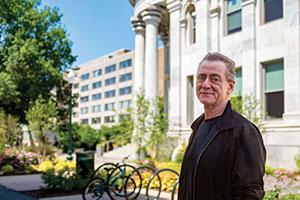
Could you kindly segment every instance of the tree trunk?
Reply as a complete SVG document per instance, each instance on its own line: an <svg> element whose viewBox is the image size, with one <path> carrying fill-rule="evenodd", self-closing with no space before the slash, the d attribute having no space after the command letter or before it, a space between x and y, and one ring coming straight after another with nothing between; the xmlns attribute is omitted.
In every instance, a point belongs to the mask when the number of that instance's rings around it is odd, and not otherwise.
<svg viewBox="0 0 300 200"><path fill-rule="evenodd" d="M35 146L32 135L31 131L28 131L28 133L30 141L30 146L33 147Z"/></svg>

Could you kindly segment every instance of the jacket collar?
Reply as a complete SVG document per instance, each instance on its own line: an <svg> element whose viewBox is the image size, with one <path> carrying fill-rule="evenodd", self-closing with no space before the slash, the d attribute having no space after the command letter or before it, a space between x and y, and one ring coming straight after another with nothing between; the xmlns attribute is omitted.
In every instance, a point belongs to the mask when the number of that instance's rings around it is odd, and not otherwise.
<svg viewBox="0 0 300 200"><path fill-rule="evenodd" d="M232 128L236 127L236 124L233 115L233 110L232 110L230 101L229 100L224 111L217 123L217 128L223 130ZM203 114L195 120L192 124L191 127L193 131L196 131L201 123L204 119L204 114Z"/></svg>

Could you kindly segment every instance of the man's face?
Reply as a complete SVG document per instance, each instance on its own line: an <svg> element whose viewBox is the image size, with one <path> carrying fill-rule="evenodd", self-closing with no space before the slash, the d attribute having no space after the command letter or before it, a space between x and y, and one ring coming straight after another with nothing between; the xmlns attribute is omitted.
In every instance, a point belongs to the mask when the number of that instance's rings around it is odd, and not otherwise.
<svg viewBox="0 0 300 200"><path fill-rule="evenodd" d="M220 61L204 61L199 68L197 73L196 92L197 96L201 103L203 103L205 107L207 106L212 107L216 107L228 101L231 93L232 93L234 86L234 81L227 81L225 74L225 67L226 67L224 63Z"/></svg>

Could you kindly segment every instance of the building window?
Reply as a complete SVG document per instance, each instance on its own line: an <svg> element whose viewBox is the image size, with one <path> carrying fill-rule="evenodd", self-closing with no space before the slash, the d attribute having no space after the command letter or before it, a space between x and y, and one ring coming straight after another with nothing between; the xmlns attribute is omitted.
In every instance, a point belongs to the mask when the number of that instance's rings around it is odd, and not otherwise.
<svg viewBox="0 0 300 200"><path fill-rule="evenodd" d="M77 83L73 85L73 88L76 89L79 87L79 83Z"/></svg>
<svg viewBox="0 0 300 200"><path fill-rule="evenodd" d="M105 73L109 73L115 71L116 69L116 65L114 65L116 64L105 67Z"/></svg>
<svg viewBox="0 0 300 200"><path fill-rule="evenodd" d="M120 75L119 80L119 82L122 82L132 80L132 73L128 73Z"/></svg>
<svg viewBox="0 0 300 200"><path fill-rule="evenodd" d="M131 100L126 100L124 101L120 101L120 109L126 109L130 108L131 104Z"/></svg>
<svg viewBox="0 0 300 200"><path fill-rule="evenodd" d="M97 81L99 82L94 82L92 85L93 90L94 89L102 87L101 86L101 81Z"/></svg>
<svg viewBox="0 0 300 200"><path fill-rule="evenodd" d="M132 87L130 86L128 87L120 88L119 91L119 95L122 95L131 94L132 90Z"/></svg>
<svg viewBox="0 0 300 200"><path fill-rule="evenodd" d="M241 21L242 23L241 8L241 0L227 0L227 33L230 34L239 31L241 31L242 27Z"/></svg>
<svg viewBox="0 0 300 200"><path fill-rule="evenodd" d="M89 101L89 96L83 96L85 97L81 97L80 100L81 103L85 103Z"/></svg>
<svg viewBox="0 0 300 200"><path fill-rule="evenodd" d="M108 98L116 96L115 95L115 90L109 90L111 91L106 91L105 94L105 98Z"/></svg>
<svg viewBox="0 0 300 200"><path fill-rule="evenodd" d="M88 84L86 85L81 86L81 92L88 91L89 87L88 89Z"/></svg>
<svg viewBox="0 0 300 200"><path fill-rule="evenodd" d="M102 69L98 69L98 70L93 71L93 77L99 77L102 73Z"/></svg>
<svg viewBox="0 0 300 200"><path fill-rule="evenodd" d="M88 118L84 119L81 119L81 124L88 124L89 122Z"/></svg>
<svg viewBox="0 0 300 200"><path fill-rule="evenodd" d="M92 96L92 100L95 101L96 100L100 100L101 98L101 93L96 93L98 94L93 94Z"/></svg>
<svg viewBox="0 0 300 200"><path fill-rule="evenodd" d="M186 33L187 39L189 45L194 44L196 41L196 17L195 6L192 4L190 4L187 9L186 15L187 25Z"/></svg>
<svg viewBox="0 0 300 200"><path fill-rule="evenodd" d="M87 114L88 112L88 107L83 107L80 109L81 113L82 114Z"/></svg>
<svg viewBox="0 0 300 200"><path fill-rule="evenodd" d="M111 111L115 109L115 104L113 103L107 103L106 105L105 103L105 107L104 110L107 111Z"/></svg>
<svg viewBox="0 0 300 200"><path fill-rule="evenodd" d="M115 122L115 120L114 116L105 116L104 118L104 122L107 123L111 123Z"/></svg>
<svg viewBox="0 0 300 200"><path fill-rule="evenodd" d="M101 117L94 117L96 118L92 118L92 124L100 124L101 122Z"/></svg>
<svg viewBox="0 0 300 200"><path fill-rule="evenodd" d="M132 59L130 59L120 62L119 68L121 69L126 68L132 66Z"/></svg>
<svg viewBox="0 0 300 200"><path fill-rule="evenodd" d="M114 77L110 78L109 78L105 80L105 84L106 86L109 85L115 84L116 80L116 78Z"/></svg>
<svg viewBox="0 0 300 200"><path fill-rule="evenodd" d="M92 112L95 113L101 112L101 105L93 105L92 108Z"/></svg>
<svg viewBox="0 0 300 200"><path fill-rule="evenodd" d="M264 6L263 4L264 10L264 22L267 22L275 20L283 17L283 1L281 0L264 0Z"/></svg>
<svg viewBox="0 0 300 200"><path fill-rule="evenodd" d="M236 68L236 81L234 90L232 94L232 96L241 96L242 94L242 68L240 67L238 68Z"/></svg>
<svg viewBox="0 0 300 200"><path fill-rule="evenodd" d="M81 80L83 81L89 79L89 73L88 73L81 75Z"/></svg>
<svg viewBox="0 0 300 200"><path fill-rule="evenodd" d="M264 64L264 68L265 72L264 77L264 83L265 103L265 107L266 117L269 118L281 118L284 111L284 74L283 61L282 60L276 62Z"/></svg>

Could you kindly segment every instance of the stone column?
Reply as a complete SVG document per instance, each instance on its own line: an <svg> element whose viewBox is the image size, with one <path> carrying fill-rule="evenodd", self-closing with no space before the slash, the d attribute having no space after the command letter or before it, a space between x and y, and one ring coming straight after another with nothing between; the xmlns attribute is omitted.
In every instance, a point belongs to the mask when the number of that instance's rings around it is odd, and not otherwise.
<svg viewBox="0 0 300 200"><path fill-rule="evenodd" d="M242 23L243 45L243 52L242 69L242 73L246 76L243 76L243 96L248 95L255 95L257 99L261 100L260 90L257 90L261 84L260 82L257 83L256 81L260 81L260 64L256 65L256 20L256 16L255 9L256 0L242 0Z"/></svg>
<svg viewBox="0 0 300 200"><path fill-rule="evenodd" d="M145 49L145 24L142 20L137 18L138 17L132 17L131 20L132 24L132 28L136 35L135 36L135 50L134 65L133 80L134 82L133 87L134 95L135 95L143 91L144 91L144 77L145 79L144 73L144 69Z"/></svg>
<svg viewBox="0 0 300 200"><path fill-rule="evenodd" d="M164 48L164 109L165 113L168 113L169 101L169 97L170 79L170 70L169 59L170 61L169 52L169 36L168 34L164 34L161 38L163 42Z"/></svg>
<svg viewBox="0 0 300 200"><path fill-rule="evenodd" d="M167 8L170 14L170 33L169 31L170 39L170 48L169 46L170 52L170 90L169 95L171 99L169 103L169 120L171 124L170 126L173 130L170 130L170 134L179 134L181 129L182 124L181 120L182 112L181 114L182 106L181 104L182 100L181 98L186 98L181 96L181 86L182 82L181 71L181 34L180 17L181 1L177 0L167 0Z"/></svg>
<svg viewBox="0 0 300 200"><path fill-rule="evenodd" d="M285 123L290 124L295 124L300 125L300 63L300 5L300 1L289 0L285 0L283 6L284 10L284 14L283 14L286 25L284 28L285 32L285 39L284 72L284 111L283 118Z"/></svg>
<svg viewBox="0 0 300 200"><path fill-rule="evenodd" d="M160 10L153 6L149 8L142 12L142 18L146 25L146 39L145 46L146 44L145 51L145 77L144 81L145 91L145 97L151 99L155 99L158 94L158 54L157 52L158 42L157 38L158 34L158 25L161 19L161 14Z"/></svg>
<svg viewBox="0 0 300 200"><path fill-rule="evenodd" d="M186 19L182 19L180 20L181 36L181 48L184 49L187 44L186 35L187 24L187 20Z"/></svg>

